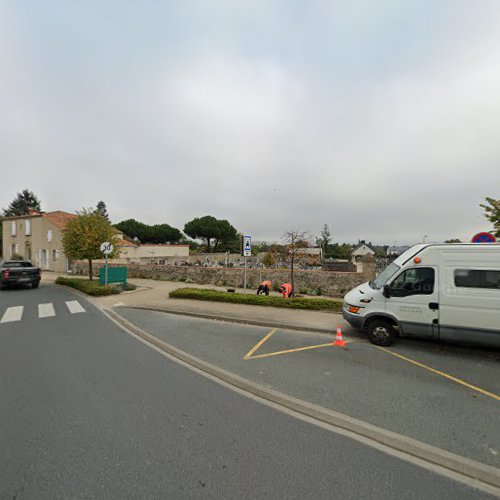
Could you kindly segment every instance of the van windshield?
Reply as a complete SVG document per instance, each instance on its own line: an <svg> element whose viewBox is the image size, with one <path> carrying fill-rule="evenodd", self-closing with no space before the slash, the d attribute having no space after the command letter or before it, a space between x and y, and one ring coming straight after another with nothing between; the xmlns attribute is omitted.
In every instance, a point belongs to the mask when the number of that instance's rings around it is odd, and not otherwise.
<svg viewBox="0 0 500 500"><path fill-rule="evenodd" d="M381 289L387 282L401 267L393 262L380 273L375 279L369 283L370 287L374 289Z"/></svg>

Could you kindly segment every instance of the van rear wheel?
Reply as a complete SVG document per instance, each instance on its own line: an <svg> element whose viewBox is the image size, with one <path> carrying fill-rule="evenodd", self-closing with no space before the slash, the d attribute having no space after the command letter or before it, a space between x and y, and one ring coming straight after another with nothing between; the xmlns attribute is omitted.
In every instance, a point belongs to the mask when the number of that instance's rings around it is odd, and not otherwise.
<svg viewBox="0 0 500 500"><path fill-rule="evenodd" d="M397 334L393 326L389 321L380 319L382 320L372 320L367 327L367 334L368 338L373 344L386 347L391 345L396 341Z"/></svg>

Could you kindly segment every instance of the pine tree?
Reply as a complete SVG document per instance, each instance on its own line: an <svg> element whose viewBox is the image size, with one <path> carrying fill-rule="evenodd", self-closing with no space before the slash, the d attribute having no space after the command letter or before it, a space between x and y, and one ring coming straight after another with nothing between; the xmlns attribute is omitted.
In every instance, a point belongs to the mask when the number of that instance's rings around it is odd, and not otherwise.
<svg viewBox="0 0 500 500"><path fill-rule="evenodd" d="M33 209L39 211L41 210L41 202L33 192L25 188L21 193L18 193L16 197L10 204L7 209L3 209L4 216L18 216L27 215L30 209Z"/></svg>
<svg viewBox="0 0 500 500"><path fill-rule="evenodd" d="M103 201L99 201L97 204L97 206L95 212L98 213L105 218L108 222L110 221L106 206L105 202Z"/></svg>

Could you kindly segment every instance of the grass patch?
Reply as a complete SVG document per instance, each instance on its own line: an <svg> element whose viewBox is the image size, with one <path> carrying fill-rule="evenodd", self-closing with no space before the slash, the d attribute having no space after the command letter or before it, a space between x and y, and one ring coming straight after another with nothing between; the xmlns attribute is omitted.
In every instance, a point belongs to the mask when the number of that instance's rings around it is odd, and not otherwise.
<svg viewBox="0 0 500 500"><path fill-rule="evenodd" d="M231 293L209 289L182 288L171 291L168 297L172 298L189 299L243 304L265 306L296 309L322 311L340 312L342 307L342 301L325 299L311 298L300 298L284 299L283 297L269 296L260 296L248 294L235 293Z"/></svg>
<svg viewBox="0 0 500 500"><path fill-rule="evenodd" d="M88 295L95 296L105 296L114 294L118 294L122 291L121 287L117 287L108 285L101 286L98 281L94 280L92 281L85 279L74 278L58 277L55 282L56 284L68 286L78 290Z"/></svg>

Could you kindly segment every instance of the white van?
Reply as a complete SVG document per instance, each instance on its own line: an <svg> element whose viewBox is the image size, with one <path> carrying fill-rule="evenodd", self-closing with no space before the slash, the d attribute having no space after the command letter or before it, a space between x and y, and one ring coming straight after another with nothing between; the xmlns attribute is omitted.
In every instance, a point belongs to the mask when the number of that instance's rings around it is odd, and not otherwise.
<svg viewBox="0 0 500 500"><path fill-rule="evenodd" d="M348 292L344 299L343 316L354 328L366 331L370 341L379 346L390 346L398 336L410 336L463 343L500 347L500 244L420 244L409 249L388 266L377 278Z"/></svg>

